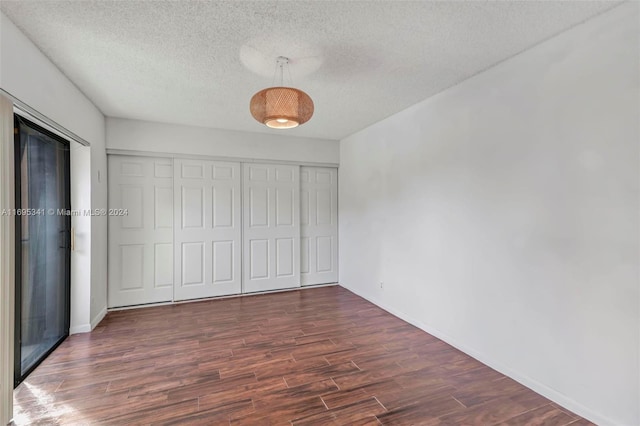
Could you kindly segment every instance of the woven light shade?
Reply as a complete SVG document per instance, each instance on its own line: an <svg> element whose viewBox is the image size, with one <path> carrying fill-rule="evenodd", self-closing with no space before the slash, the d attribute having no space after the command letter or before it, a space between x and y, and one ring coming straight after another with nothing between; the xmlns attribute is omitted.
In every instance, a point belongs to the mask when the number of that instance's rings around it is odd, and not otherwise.
<svg viewBox="0 0 640 426"><path fill-rule="evenodd" d="M256 120L265 125L272 128L281 129L293 128L308 121L312 117L314 110L314 104L310 97L304 92L295 88L285 87L270 87L262 90L256 93L252 98L250 102L250 111L252 115Z"/></svg>

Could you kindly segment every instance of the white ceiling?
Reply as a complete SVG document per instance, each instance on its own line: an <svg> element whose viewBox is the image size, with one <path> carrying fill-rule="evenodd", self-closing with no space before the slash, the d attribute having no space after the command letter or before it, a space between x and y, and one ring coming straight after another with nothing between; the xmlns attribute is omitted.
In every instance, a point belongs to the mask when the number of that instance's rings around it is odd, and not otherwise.
<svg viewBox="0 0 640 426"><path fill-rule="evenodd" d="M229 129L334 139L340 139L445 89L501 61L614 6L616 2L554 1L470 2L348 1L267 1L251 2L229 1L3 1L0 9L108 116ZM249 114L248 101L256 91L273 84L276 57L280 55L290 57L293 85L307 92L315 102L316 112L309 123L292 130L271 130L257 123Z"/></svg>

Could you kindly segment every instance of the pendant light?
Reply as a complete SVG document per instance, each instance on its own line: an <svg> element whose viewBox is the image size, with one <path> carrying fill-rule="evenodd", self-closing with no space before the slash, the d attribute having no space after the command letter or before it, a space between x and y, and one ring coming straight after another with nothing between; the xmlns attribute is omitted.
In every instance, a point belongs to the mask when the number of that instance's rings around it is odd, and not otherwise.
<svg viewBox="0 0 640 426"><path fill-rule="evenodd" d="M280 73L280 86L267 88L258 92L251 98L250 105L250 111L253 117L261 123L271 128L278 129L284 129L293 128L308 121L312 117L314 110L314 104L310 97L304 92L298 89L283 86L284 73L284 67L288 65L289 59L281 56L276 59L276 66Z"/></svg>

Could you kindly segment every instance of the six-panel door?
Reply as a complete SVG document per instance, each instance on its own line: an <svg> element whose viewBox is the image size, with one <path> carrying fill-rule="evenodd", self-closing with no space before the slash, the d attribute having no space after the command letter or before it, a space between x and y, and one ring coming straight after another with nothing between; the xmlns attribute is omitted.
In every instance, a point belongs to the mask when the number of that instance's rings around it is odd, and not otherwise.
<svg viewBox="0 0 640 426"><path fill-rule="evenodd" d="M337 281L337 169L264 164L109 155L109 209L127 211L125 216L112 215L109 219L109 308L282 289Z"/></svg>
<svg viewBox="0 0 640 426"><path fill-rule="evenodd" d="M337 216L337 169L316 167L301 167L300 173L301 197L301 282L302 286L319 284L334 283L338 281L338 246L337 235L338 231Z"/></svg>
<svg viewBox="0 0 640 426"><path fill-rule="evenodd" d="M300 264L299 175L299 166L244 163L243 168L243 227L244 231L243 244L243 293L300 287Z"/></svg>
<svg viewBox="0 0 640 426"><path fill-rule="evenodd" d="M110 215L108 219L109 232L108 303L109 308L170 301L173 297L173 170L172 159L125 156L109 156L108 184Z"/></svg>
<svg viewBox="0 0 640 426"><path fill-rule="evenodd" d="M240 163L175 159L174 196L175 220L175 279L174 300L183 300L237 294L241 293L241 201L240 196L241 186Z"/></svg>

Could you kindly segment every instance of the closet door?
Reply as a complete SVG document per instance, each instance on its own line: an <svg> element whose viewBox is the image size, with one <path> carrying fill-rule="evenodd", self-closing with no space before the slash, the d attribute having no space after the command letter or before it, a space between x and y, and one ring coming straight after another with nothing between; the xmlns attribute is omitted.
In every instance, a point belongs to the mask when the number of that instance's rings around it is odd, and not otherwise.
<svg viewBox="0 0 640 426"><path fill-rule="evenodd" d="M302 167L300 172L301 182L301 280L302 286L329 283L334 283L338 281L337 224L337 169L333 168L311 167Z"/></svg>
<svg viewBox="0 0 640 426"><path fill-rule="evenodd" d="M241 203L240 194L241 186L240 163L175 159L176 173L174 181L175 235L175 277L174 300L183 300L218 296L241 293Z"/></svg>
<svg viewBox="0 0 640 426"><path fill-rule="evenodd" d="M109 215L108 304L109 308L171 301L173 293L173 168L172 159L109 155L108 185L109 207L113 214Z"/></svg>
<svg viewBox="0 0 640 426"><path fill-rule="evenodd" d="M299 166L244 163L243 168L243 224L244 228L243 249L243 292L247 293L297 287L300 286L300 267L299 174Z"/></svg>

